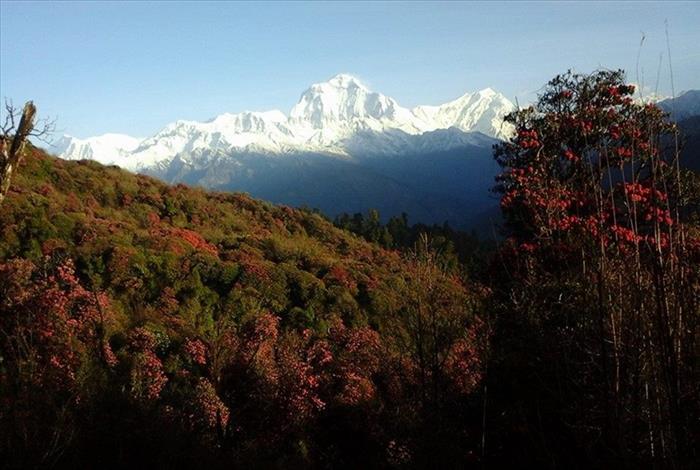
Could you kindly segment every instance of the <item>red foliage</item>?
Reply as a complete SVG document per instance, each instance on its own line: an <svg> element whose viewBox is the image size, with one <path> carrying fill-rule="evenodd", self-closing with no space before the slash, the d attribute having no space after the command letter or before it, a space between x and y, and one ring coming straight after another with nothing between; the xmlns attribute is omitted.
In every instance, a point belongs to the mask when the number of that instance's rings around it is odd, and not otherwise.
<svg viewBox="0 0 700 470"><path fill-rule="evenodd" d="M157 399L168 380L164 373L162 364L154 350L157 344L156 338L154 334L145 328L136 328L129 333L129 345L132 352L131 379L131 393L134 398L140 399L153 400Z"/></svg>
<svg viewBox="0 0 700 470"><path fill-rule="evenodd" d="M193 248L199 251L208 253L214 256L218 256L218 249L212 244L208 242L198 233L194 231L182 228L170 228L170 234L188 243Z"/></svg>
<svg viewBox="0 0 700 470"><path fill-rule="evenodd" d="M321 380L320 373L313 368L311 359L313 359L298 348L302 345L293 338L288 338L288 341L281 342L277 348L279 398L281 399L281 405L289 421L302 422L312 416L315 412L324 408L326 404L319 395L318 390Z"/></svg>
<svg viewBox="0 0 700 470"><path fill-rule="evenodd" d="M67 243L63 240L51 238L43 242L41 248L42 254L45 256L50 256L54 251L67 248Z"/></svg>
<svg viewBox="0 0 700 470"><path fill-rule="evenodd" d="M76 384L77 372L83 360L91 357L101 359L106 366L116 365L116 359L104 336L104 329L111 318L108 299L104 293L91 291L84 288L76 276L72 261L68 260L53 268L50 259L46 257L43 272L27 260L17 260L0 264L0 292L4 298L0 305L0 325L6 334L2 350L15 352L4 358L23 375L15 378L37 385L48 386L57 390L70 390Z"/></svg>
<svg viewBox="0 0 700 470"><path fill-rule="evenodd" d="M274 382L277 376L275 364L275 349L279 334L279 318L268 312L264 312L255 318L246 322L241 328L236 337L225 338L234 351L232 362L237 362L247 367L254 365L262 376Z"/></svg>
<svg viewBox="0 0 700 470"><path fill-rule="evenodd" d="M44 183L41 187L39 187L37 191L42 195L44 196L48 196L55 192L55 191L52 185L48 183Z"/></svg>
<svg viewBox="0 0 700 470"><path fill-rule="evenodd" d="M163 223L158 215L154 212L150 212L147 217L149 226L149 232L151 237L156 240L159 244L165 241L167 248L179 254L183 254L184 250L176 243L172 243L172 241L183 241L192 248L198 251L208 253L214 256L218 257L219 253L217 247L209 242L199 233L193 230L177 227L173 227Z"/></svg>
<svg viewBox="0 0 700 470"><path fill-rule="evenodd" d="M326 280L344 287L350 290L353 290L357 288L357 284L348 271L342 266L337 265L332 267L328 273L325 278Z"/></svg>
<svg viewBox="0 0 700 470"><path fill-rule="evenodd" d="M123 194L121 198L121 205L127 207L131 205L133 203L134 199L131 195L127 194Z"/></svg>
<svg viewBox="0 0 700 470"><path fill-rule="evenodd" d="M479 345L479 337L487 334L484 330L483 325L479 322L475 322L468 330L466 337L460 339L453 345L446 361L445 367L447 374L451 379L458 391L465 395L471 393L478 386L482 379L482 374L483 366L482 359L484 355Z"/></svg>
<svg viewBox="0 0 700 470"><path fill-rule="evenodd" d="M82 204L79 198L74 192L70 192L67 197L66 204L66 212L82 212Z"/></svg>
<svg viewBox="0 0 700 470"><path fill-rule="evenodd" d="M331 327L329 339L335 352L332 365L333 377L339 390L335 400L346 405L354 405L371 400L377 394L373 381L373 376L378 372L380 363L380 338L377 332L366 327L350 329L344 326L340 320L336 320Z"/></svg>
<svg viewBox="0 0 700 470"><path fill-rule="evenodd" d="M176 297L175 290L171 287L165 287L162 292L159 301L159 309L163 314L170 315L174 314L177 310L179 303Z"/></svg>
<svg viewBox="0 0 700 470"><path fill-rule="evenodd" d="M517 135L512 140L497 147L496 156L505 169L498 178L502 209L520 242L519 249L524 253L533 253L541 243L547 244L571 237L589 238L605 247L616 245L636 245L647 242L656 224L668 226L673 224L665 181L669 175L658 152L659 144L648 136L670 132L671 127L663 121L661 110L653 106L638 106L628 99L635 87L617 83L619 76L600 74L593 91L584 87L574 93L572 89L579 85L572 77L559 77L550 83L551 90L540 100L537 107L523 110L508 117L516 125ZM651 170L636 173L628 183L623 172L642 166ZM604 182L611 176L624 181L615 185Z"/></svg>
<svg viewBox="0 0 700 470"><path fill-rule="evenodd" d="M222 402L212 384L206 378L200 378L195 389L194 404L195 414L190 417L204 427L215 429L225 429L229 422L230 414L228 407Z"/></svg>
<svg viewBox="0 0 700 470"><path fill-rule="evenodd" d="M197 339L193 339L187 338L184 343L183 348L185 352L191 361L196 364L204 366L207 362L206 351L206 346L201 340Z"/></svg>
<svg viewBox="0 0 700 470"><path fill-rule="evenodd" d="M267 267L263 264L262 259L250 253L240 250L234 255L233 260L240 264L245 272L260 280L269 280L270 276Z"/></svg>

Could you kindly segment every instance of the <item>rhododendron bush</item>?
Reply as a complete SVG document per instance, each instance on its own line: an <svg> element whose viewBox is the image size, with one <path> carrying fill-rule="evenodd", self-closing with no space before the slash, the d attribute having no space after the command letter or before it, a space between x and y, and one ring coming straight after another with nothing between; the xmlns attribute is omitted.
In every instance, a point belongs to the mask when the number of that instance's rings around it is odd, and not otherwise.
<svg viewBox="0 0 700 470"><path fill-rule="evenodd" d="M570 371L557 399L570 400L555 411L566 416L566 439L601 458L631 456L671 463L692 451L691 429L697 430L698 351L696 344L699 323L697 246L698 232L685 218L690 194L682 192L694 176L681 169L678 160L679 132L658 107L632 98L636 87L626 84L621 71L601 71L588 76L568 73L551 80L534 106L516 111L506 118L515 126L514 138L495 147L496 160L504 167L497 184L508 237L498 257L509 272L499 287L504 309L515 310L541 337L539 354L546 355L549 368ZM542 379L544 390L556 376Z"/></svg>
<svg viewBox="0 0 700 470"><path fill-rule="evenodd" d="M53 442L54 449L44 448L46 454L39 456L46 465L70 442L73 424L63 416L65 408L80 408L94 390L94 382L100 380L100 370L112 370L118 361L105 337L114 320L108 300L104 293L81 283L76 276L72 260L47 256L37 264L27 260L16 260L0 263L0 356L3 365L0 371L0 389L3 399L0 414L4 426L12 427L20 439Z"/></svg>

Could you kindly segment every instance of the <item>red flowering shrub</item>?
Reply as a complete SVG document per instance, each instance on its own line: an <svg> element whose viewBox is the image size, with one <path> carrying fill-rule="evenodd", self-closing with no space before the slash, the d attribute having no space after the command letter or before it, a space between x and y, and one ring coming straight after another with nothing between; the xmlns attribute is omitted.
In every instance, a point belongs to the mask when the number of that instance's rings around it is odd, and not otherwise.
<svg viewBox="0 0 700 470"><path fill-rule="evenodd" d="M212 244L208 242L198 233L194 231L182 228L171 228L169 233L173 236L188 243L194 249L208 253L214 256L218 256L218 249Z"/></svg>
<svg viewBox="0 0 700 470"><path fill-rule="evenodd" d="M15 261L0 265L0 278L4 286L5 306L8 310L0 319L7 334L5 347L15 352L6 356L23 370L33 371L27 379L34 384L49 382L52 386L69 389L75 383L77 371L82 361L90 355L102 359L107 365L115 365L115 359L110 347L103 337L105 327L110 320L109 304L106 296L100 292L93 292L84 288L75 275L73 263L70 259L57 266L46 275L40 275L36 266L28 261ZM20 366L27 361L33 364L30 368ZM51 267L48 257L45 266Z"/></svg>
<svg viewBox="0 0 700 470"><path fill-rule="evenodd" d="M516 126L516 137L495 147L496 160L505 168L496 181L509 237L497 257L505 268L500 282L495 284L507 321L519 325L532 341L528 373L539 374L544 365L551 374L535 384L537 400L559 402L547 418L537 409L538 421L565 416L573 417L565 426L574 429L577 442L604 442L603 448L615 455L644 455L643 460L654 460L657 446L677 446L664 457L664 465L671 465L671 453L693 447L684 437L691 426L681 408L698 410L696 404L682 399L697 387L694 353L699 324L691 312L698 312L697 266L688 260L693 240L689 189L693 176L679 168L678 131L658 106L633 101L634 86L624 84L622 72L601 71L588 76L569 73L551 80L535 105L512 113L505 119ZM558 371L564 371L568 386L562 389Z"/></svg>
<svg viewBox="0 0 700 470"><path fill-rule="evenodd" d="M157 340L154 334L150 331L144 328L136 328L129 333L129 346L132 353L132 360L130 376L131 380L131 393L134 398L138 399L153 400L157 399L168 380L163 370L163 366L155 351Z"/></svg>
<svg viewBox="0 0 700 470"><path fill-rule="evenodd" d="M335 265L337 266L333 266L325 277L326 280L331 282L342 286L350 290L353 290L357 288L357 285L355 281L347 270L341 266Z"/></svg>
<svg viewBox="0 0 700 470"><path fill-rule="evenodd" d="M264 264L262 259L254 254L240 250L233 255L232 260L240 264L244 271L246 273L255 279L262 280L269 280L270 276L267 266Z"/></svg>
<svg viewBox="0 0 700 470"><path fill-rule="evenodd" d="M278 386L280 402L284 415L289 422L301 423L313 416L315 412L323 409L327 403L319 396L318 389L321 383L320 371L314 369L312 361L316 356L307 354L308 340L291 334L285 336L276 349L276 358L278 366Z"/></svg>
<svg viewBox="0 0 700 470"><path fill-rule="evenodd" d="M481 381L483 377L483 360L485 353L483 350L484 338L488 333L482 323L477 321L467 331L467 335L457 340L454 344L446 360L445 365L446 372L454 385L459 392L466 395L474 391Z"/></svg>
<svg viewBox="0 0 700 470"><path fill-rule="evenodd" d="M200 378L195 388L194 405L195 413L192 417L199 425L205 428L216 429L225 429L228 424L230 415L228 407L224 404L218 396L212 384L206 379Z"/></svg>
<svg viewBox="0 0 700 470"><path fill-rule="evenodd" d="M149 212L147 216L148 223L150 228L155 229L159 227L160 225L160 219L159 215L154 212Z"/></svg>
<svg viewBox="0 0 700 470"><path fill-rule="evenodd" d="M147 216L147 222L150 236L152 237L158 246L165 239L170 249L182 255L184 251L181 246L177 245L179 241L183 242L188 246L198 251L204 252L218 257L219 253L217 247L204 239L201 234L193 230L179 227L173 227L163 223L158 214L154 212L150 212Z"/></svg>
<svg viewBox="0 0 700 470"><path fill-rule="evenodd" d="M179 303L176 297L176 293L172 287L167 287L163 289L163 290L159 300L159 309L163 314L170 315L174 314L177 310Z"/></svg>
<svg viewBox="0 0 700 470"><path fill-rule="evenodd" d="M375 395L376 391L373 381L374 375L379 371L380 359L380 339L377 332L368 328L346 328L340 321L336 321L331 328L330 340L336 352L332 366L334 378L337 383L338 390L336 399L341 403L347 405L354 405L371 400Z"/></svg>
<svg viewBox="0 0 700 470"><path fill-rule="evenodd" d="M184 343L183 348L185 352L191 361L196 364L204 366L207 362L206 353L206 347L202 341L198 339L193 339L187 338Z"/></svg>
<svg viewBox="0 0 700 470"><path fill-rule="evenodd" d="M589 80L578 75L564 75L552 80L536 106L513 113L506 119L516 126L517 133L515 138L496 147L496 159L506 169L498 178L497 190L502 194L501 207L512 232L518 238L522 251L533 252L542 242L548 244L563 237L588 237L591 242L605 245L656 243L650 235L656 224L672 225L671 204L668 193L674 172L661 152L665 136L674 134L674 126L664 121L662 112L656 107L637 104L630 98L635 87L622 84L621 72L601 72Z"/></svg>
<svg viewBox="0 0 700 470"><path fill-rule="evenodd" d="M117 365L117 360L106 338L106 330L111 327L112 315L107 297L102 292L86 289L76 275L72 261L45 257L38 266L27 260L12 260L0 263L0 383L0 428L19 430L34 437L30 442L15 441L17 452L32 450L31 458L38 462L54 458L70 441L70 437L75 431L70 420L66 420L66 413L90 400L93 390L93 381L103 373ZM9 434L1 433L5 439Z"/></svg>

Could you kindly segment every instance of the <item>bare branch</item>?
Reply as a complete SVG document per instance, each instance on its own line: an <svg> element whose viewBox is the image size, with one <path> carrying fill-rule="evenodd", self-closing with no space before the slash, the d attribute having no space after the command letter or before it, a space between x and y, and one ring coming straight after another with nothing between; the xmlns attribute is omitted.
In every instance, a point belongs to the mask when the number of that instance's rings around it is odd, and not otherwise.
<svg viewBox="0 0 700 470"><path fill-rule="evenodd" d="M15 108L11 100L6 98L4 106L6 114L4 122L2 128L2 135L7 136L13 134L16 127L15 122L15 118L19 115L19 111Z"/></svg>
<svg viewBox="0 0 700 470"><path fill-rule="evenodd" d="M56 129L56 119L42 118L37 123L29 134L29 136L47 144L51 144L51 136L55 133Z"/></svg>
<svg viewBox="0 0 700 470"><path fill-rule="evenodd" d="M42 118L35 122L30 131L25 138L34 138L46 144L51 144L51 137L56 131L56 118ZM13 102L9 99L5 98L4 108L5 110L5 115L3 123L0 127L0 133L7 138L12 138L17 130L17 123L21 115L21 111L14 106Z"/></svg>
<svg viewBox="0 0 700 470"><path fill-rule="evenodd" d="M35 121L37 110L32 101L28 101L23 108L21 114L14 107L10 101L6 99L5 108L7 113L0 137L0 205L8 191L13 171L18 167L24 155L27 139L33 137L45 142L55 128L55 121L44 119L40 120L38 127ZM19 120L17 124L14 123L19 115Z"/></svg>

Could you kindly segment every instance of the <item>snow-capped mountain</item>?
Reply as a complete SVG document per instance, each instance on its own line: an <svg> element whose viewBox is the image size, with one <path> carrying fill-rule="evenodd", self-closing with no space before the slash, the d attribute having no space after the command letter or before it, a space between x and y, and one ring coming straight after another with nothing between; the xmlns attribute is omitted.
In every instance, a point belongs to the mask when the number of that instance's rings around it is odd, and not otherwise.
<svg viewBox="0 0 700 470"><path fill-rule="evenodd" d="M504 138L509 136L511 128L503 122L504 116L515 109L514 105L501 94L490 88L487 88L476 93L468 93L455 100L439 106L418 106L411 112L429 126L429 130L444 129L454 127L467 132L479 132L497 138Z"/></svg>
<svg viewBox="0 0 700 470"><path fill-rule="evenodd" d="M64 135L59 139L53 143L53 147L51 150L64 158L71 159L92 159L97 160L105 164L112 164L126 167L128 164L128 155L137 148L142 139L136 138L127 135L110 133L99 136L83 139L79 139L68 135Z"/></svg>
<svg viewBox="0 0 700 470"><path fill-rule="evenodd" d="M410 146L418 143L420 151L441 149L443 142L432 133L426 142L411 137L442 129L456 128L464 133L479 132L494 138L505 138L511 130L502 120L503 116L514 109L514 105L502 95L489 88L476 93L469 93L451 102L438 106L420 106L410 109L401 106L392 98L370 90L360 81L351 75L340 74L323 83L314 84L305 91L287 116L281 111L226 113L206 122L180 120L170 124L152 137L139 139L113 134L81 140L66 135L56 143L54 150L59 156L68 159L91 158L107 164L114 164L136 171L167 166L176 156L185 161L198 154L219 155L230 155L242 152L275 155L304 152L315 152L341 156L398 154L417 151ZM455 146L454 135L448 133L449 139L444 142L448 149Z"/></svg>
<svg viewBox="0 0 700 470"><path fill-rule="evenodd" d="M358 130L369 130L380 131L390 129L399 129L410 134L414 134L426 130L426 126L408 109L401 107L394 99L368 89L359 80L349 75L341 74L334 77L327 82L313 85L303 93L299 101L290 111L290 125L300 131L297 135L303 139L322 135L327 138L317 138L313 141L332 145Z"/></svg>

